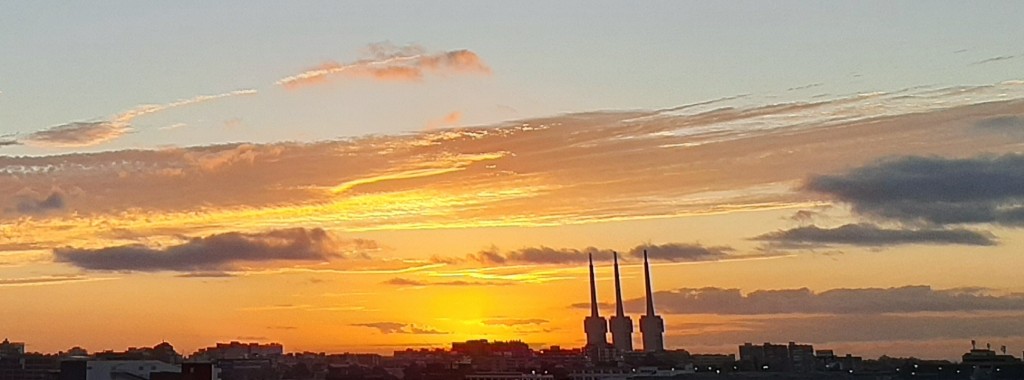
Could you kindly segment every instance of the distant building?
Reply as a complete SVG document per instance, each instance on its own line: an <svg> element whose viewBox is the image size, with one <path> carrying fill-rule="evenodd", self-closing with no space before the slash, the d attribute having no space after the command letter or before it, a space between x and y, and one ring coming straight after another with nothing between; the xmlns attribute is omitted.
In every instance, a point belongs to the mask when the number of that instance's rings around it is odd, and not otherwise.
<svg viewBox="0 0 1024 380"><path fill-rule="evenodd" d="M233 341L228 343L217 343L214 347L201 348L190 357L194 359L208 361L227 359L242 359L275 358L280 357L284 352L282 344L273 343L268 344L252 343L241 343L237 341Z"/></svg>
<svg viewBox="0 0 1024 380"><path fill-rule="evenodd" d="M788 343L789 366L788 370L792 372L810 372L815 370L815 361L814 350L812 345L795 344L793 341Z"/></svg>
<svg viewBox="0 0 1024 380"><path fill-rule="evenodd" d="M277 380L278 376L275 368L274 363L271 359L263 359L256 358L252 359L224 359L218 360L214 363L220 372L220 380Z"/></svg>
<svg viewBox="0 0 1024 380"><path fill-rule="evenodd" d="M0 380L51 380L55 379L59 368L59 363L57 357L52 355L46 355L35 353L25 353L25 344L11 342L5 339L0 345Z"/></svg>
<svg viewBox="0 0 1024 380"><path fill-rule="evenodd" d="M554 380L554 374L548 374L532 372L530 373L508 372L479 372L477 373L468 374L464 376L464 380Z"/></svg>
<svg viewBox="0 0 1024 380"><path fill-rule="evenodd" d="M181 373L181 366L157 360L69 360L60 363L59 380L131 380L150 379L154 373Z"/></svg>
<svg viewBox="0 0 1024 380"><path fill-rule="evenodd" d="M767 342L760 346L749 343L739 346L740 362L741 368L745 370L780 372L809 372L814 370L817 363L812 345L804 345L791 342L787 345L775 344Z"/></svg>
<svg viewBox="0 0 1024 380"><path fill-rule="evenodd" d="M736 362L736 356L733 354L691 354L691 360L693 365L698 371L702 372L706 371L727 370L731 371Z"/></svg>
<svg viewBox="0 0 1024 380"><path fill-rule="evenodd" d="M25 354L25 343L19 342L11 342L5 338L0 344L0 355L21 355Z"/></svg>

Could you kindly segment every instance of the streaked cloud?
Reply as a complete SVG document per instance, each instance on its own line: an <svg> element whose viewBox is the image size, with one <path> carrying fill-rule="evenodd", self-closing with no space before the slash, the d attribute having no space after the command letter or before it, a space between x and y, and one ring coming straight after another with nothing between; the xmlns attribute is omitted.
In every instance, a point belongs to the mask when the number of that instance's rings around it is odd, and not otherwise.
<svg viewBox="0 0 1024 380"><path fill-rule="evenodd" d="M168 109L190 105L227 97L256 94L256 90L249 89L211 95L202 95L165 104L143 105L121 113L107 120L79 122L72 122L55 126L34 132L22 138L20 142L36 146L59 147L79 147L96 145L116 139L132 131L132 122L138 117L163 111Z"/></svg>
<svg viewBox="0 0 1024 380"><path fill-rule="evenodd" d="M996 245L997 241L992 233L957 228L951 229L937 229L885 228L870 224L862 223L858 224L848 224L832 228L824 228L812 225L777 231L761 235L753 239L775 243L794 248L801 247L814 247L834 245L847 245L877 247L913 244L927 244L989 246Z"/></svg>
<svg viewBox="0 0 1024 380"><path fill-rule="evenodd" d="M29 277L21 278L0 278L0 287L15 287L36 286L55 285L75 283L114 280L119 279L115 277L89 277L81 275L56 275L52 276Z"/></svg>
<svg viewBox="0 0 1024 380"><path fill-rule="evenodd" d="M383 334L404 334L427 335L438 335L449 334L451 333L442 331L429 327L406 323L388 322L372 322L370 323L362 323L352 324L352 326L361 327L366 327L376 329Z"/></svg>
<svg viewBox="0 0 1024 380"><path fill-rule="evenodd" d="M386 81L418 81L423 79L426 74L452 74L467 73L490 74L491 70L474 52L467 50L454 50L445 52L431 53L418 46L410 46L400 47L388 44L376 44L368 48L368 56L350 63L327 62L297 74L280 79L275 84L289 88L295 88L322 83L335 77L364 78Z"/></svg>
<svg viewBox="0 0 1024 380"><path fill-rule="evenodd" d="M342 256L339 246L345 243L337 241L322 229L293 228L282 230L274 230L261 233L226 233L190 239L183 243L166 247L150 247L139 245L129 245L95 249L61 248L53 250L56 261L91 270L130 271L178 271L199 272L231 269L241 264L274 261L322 262Z"/></svg>
<svg viewBox="0 0 1024 380"><path fill-rule="evenodd" d="M708 288L685 288L668 291L657 291L654 296L660 312L671 314L765 315L774 314L870 314L938 312L1024 311L1024 296L1019 294L991 295L976 289L933 289L928 286L905 286L893 288L869 288L835 289L818 292L807 289L756 290L745 294L738 289ZM642 311L646 302L643 298L626 300L626 306L633 311Z"/></svg>

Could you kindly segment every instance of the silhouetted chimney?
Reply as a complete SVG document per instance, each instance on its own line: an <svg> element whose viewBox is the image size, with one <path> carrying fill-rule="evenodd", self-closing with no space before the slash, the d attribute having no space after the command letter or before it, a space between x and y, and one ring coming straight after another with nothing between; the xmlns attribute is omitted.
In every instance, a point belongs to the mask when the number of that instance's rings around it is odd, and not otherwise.
<svg viewBox="0 0 1024 380"><path fill-rule="evenodd" d="M614 273L614 277L616 300L616 315L610 319L610 328L612 335L613 346L616 350L623 351L632 351L632 337L633 329L632 320L624 314L619 269L617 258L617 252L613 252Z"/></svg>
<svg viewBox="0 0 1024 380"><path fill-rule="evenodd" d="M644 259L646 299L647 313L640 318L640 327L642 335L643 345L644 352L651 352L664 351L664 343L663 339L664 333L664 323L663 318L655 314L650 269L648 258L646 250L643 250Z"/></svg>
<svg viewBox="0 0 1024 380"><path fill-rule="evenodd" d="M608 325L606 320L599 315L599 311L596 292L596 283L592 255L592 253L589 257L590 291L591 315L585 318L584 323L584 328L586 335L588 348L605 347L607 344L607 337Z"/></svg>

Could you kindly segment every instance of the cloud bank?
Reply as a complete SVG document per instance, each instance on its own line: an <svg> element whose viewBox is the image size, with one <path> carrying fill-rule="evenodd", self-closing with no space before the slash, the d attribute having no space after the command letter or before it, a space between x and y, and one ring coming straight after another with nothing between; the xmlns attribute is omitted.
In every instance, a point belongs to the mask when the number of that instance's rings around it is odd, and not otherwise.
<svg viewBox="0 0 1024 380"><path fill-rule="evenodd" d="M612 261L613 251L609 249L604 249L589 247L582 249L540 247L523 248L511 251L501 252L496 247L466 256L468 261L491 265L516 264L586 264L591 256L598 262L602 261L607 262ZM675 262L712 261L735 257L729 253L733 251L732 247L722 246L708 247L698 244L676 243L660 244L644 244L632 248L620 255L620 260L641 260L646 249L650 260Z"/></svg>
<svg viewBox="0 0 1024 380"><path fill-rule="evenodd" d="M696 289L688 288L655 292L658 311L669 314L767 315L772 314L832 314L836 315L935 312L1020 311L1024 310L1024 296L1017 294L998 296L986 294L976 289L957 289L935 290L928 286L906 286L894 288L866 288L838 289L816 292L806 289L759 290L743 294L739 289L705 288ZM643 310L645 299L638 298L626 301L626 306L635 311Z"/></svg>
<svg viewBox="0 0 1024 380"><path fill-rule="evenodd" d="M995 238L991 233L960 229L888 229L869 224L848 224L833 228L824 228L813 225L767 233L753 239L776 243L791 247L808 247L837 245L852 245L878 247L912 244L964 245L979 246L990 246L998 244Z"/></svg>

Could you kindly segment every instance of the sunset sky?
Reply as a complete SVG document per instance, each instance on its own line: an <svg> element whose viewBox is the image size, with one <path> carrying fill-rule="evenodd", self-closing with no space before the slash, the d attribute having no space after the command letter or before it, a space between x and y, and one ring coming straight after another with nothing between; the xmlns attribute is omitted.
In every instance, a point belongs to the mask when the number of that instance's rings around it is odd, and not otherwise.
<svg viewBox="0 0 1024 380"><path fill-rule="evenodd" d="M79 345L93 351L170 342L182 352L228 340L283 342L287 351L380 352L479 338L581 347L588 294L586 254L596 254L599 299L612 302L611 251L621 254L627 312L642 311L642 250L652 255L656 306L666 321L666 345L696 353L733 353L742 342L805 342L843 354L957 358L975 340L1024 351L1024 23L1024 3L1011 1L709 2L332 2L183 1L171 3L102 1L85 3L11 2L0 3L0 336L27 343L29 351L55 352Z"/></svg>

